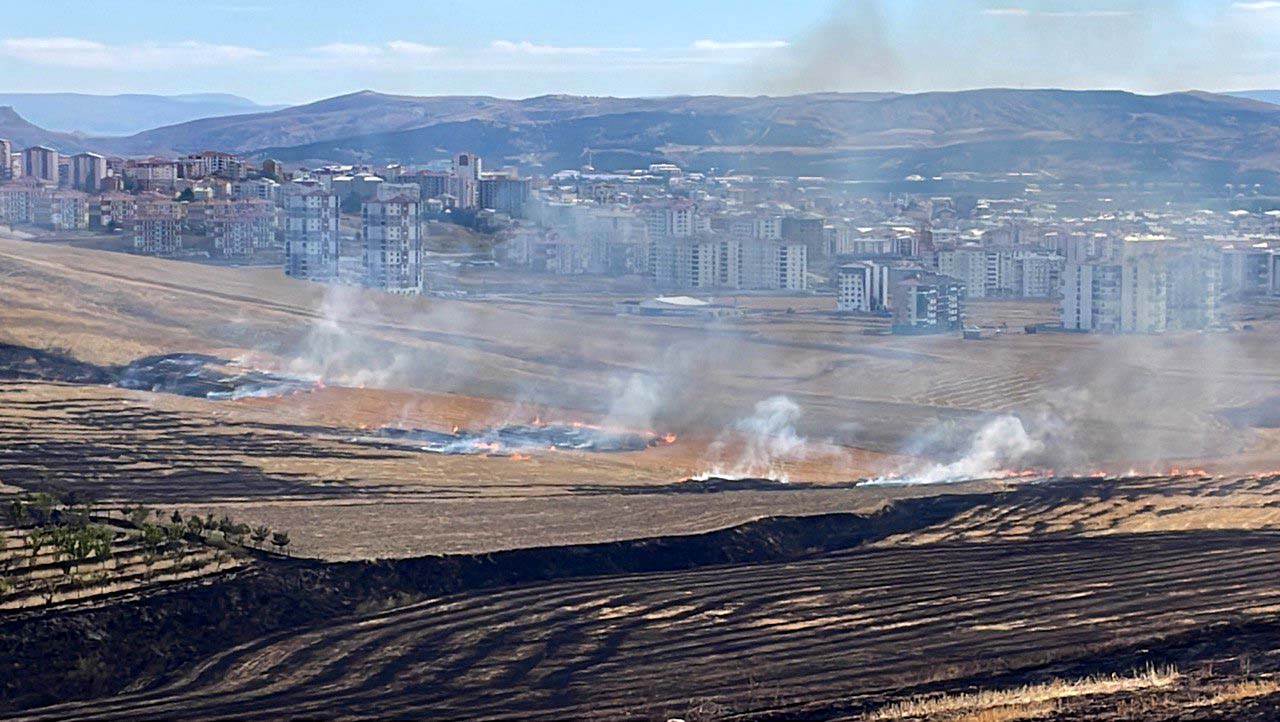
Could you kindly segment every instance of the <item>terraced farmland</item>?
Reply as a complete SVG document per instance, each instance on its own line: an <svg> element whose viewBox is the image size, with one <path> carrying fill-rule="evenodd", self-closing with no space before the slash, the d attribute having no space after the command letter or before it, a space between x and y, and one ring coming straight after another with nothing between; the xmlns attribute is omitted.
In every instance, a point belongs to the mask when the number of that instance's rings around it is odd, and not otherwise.
<svg viewBox="0 0 1280 722"><path fill-rule="evenodd" d="M181 679L161 688L35 711L25 719L141 719L189 716L277 717L286 715L516 719L661 719L665 717L817 719L860 714L908 694L964 686L977 676L993 682L1017 671L1071 664L1105 667L1109 657L1146 645L1159 657L1159 640L1216 624L1261 618L1280 609L1280 535L1269 533L1152 534L856 550L788 563L610 577L443 598L244 644L197 665Z"/></svg>
<svg viewBox="0 0 1280 722"><path fill-rule="evenodd" d="M0 579L4 584L4 591L0 595L0 611L43 608L51 604L63 605L86 602L200 578L241 567L248 561L208 546L187 545L166 554L154 554L146 547L137 531L106 525L112 535L108 554L71 565L51 544L35 550L26 541L29 535L18 529L0 529Z"/></svg>

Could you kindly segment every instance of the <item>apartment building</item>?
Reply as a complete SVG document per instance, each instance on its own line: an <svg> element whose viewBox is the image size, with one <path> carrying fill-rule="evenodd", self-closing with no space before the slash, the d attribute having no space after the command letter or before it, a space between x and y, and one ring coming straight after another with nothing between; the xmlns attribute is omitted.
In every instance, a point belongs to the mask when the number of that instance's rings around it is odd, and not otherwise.
<svg viewBox="0 0 1280 722"><path fill-rule="evenodd" d="M898 334L920 334L953 332L963 329L965 289L959 280L938 274L921 272L896 282L891 291L891 304L893 312L892 331Z"/></svg>
<svg viewBox="0 0 1280 722"><path fill-rule="evenodd" d="M1096 260L1067 264L1062 277L1062 320L1065 329L1106 333L1161 333L1169 328L1169 260L1164 249L1155 242L1136 240L1128 242L1120 258L1113 260ZM1185 288L1175 294L1175 300L1199 296L1201 305L1206 303L1207 295L1216 295L1216 289L1201 289L1197 293ZM1184 317L1189 318L1189 313L1184 309Z"/></svg>
<svg viewBox="0 0 1280 722"><path fill-rule="evenodd" d="M89 196L82 192L71 190L56 190L40 193L35 198L34 223L57 231L87 229L89 225Z"/></svg>
<svg viewBox="0 0 1280 722"><path fill-rule="evenodd" d="M480 179L478 188L479 207L505 214L513 218L524 218L532 189L532 179L518 177L513 174L486 174Z"/></svg>
<svg viewBox="0 0 1280 722"><path fill-rule="evenodd" d="M47 191L42 182L36 179L22 178L0 186L0 218L9 225L18 224L35 223L37 199Z"/></svg>
<svg viewBox="0 0 1280 722"><path fill-rule="evenodd" d="M661 287L682 289L719 288L735 289L742 288L742 243L727 236L704 235L696 237L682 237L668 236L650 239L649 271L652 282Z"/></svg>
<svg viewBox="0 0 1280 722"><path fill-rule="evenodd" d="M406 194L385 199L366 201L362 206L362 254L365 286L400 293L415 293L421 290L421 234L418 196Z"/></svg>
<svg viewBox="0 0 1280 722"><path fill-rule="evenodd" d="M85 152L70 156L70 177L69 184L72 189L87 192L99 192L103 190L103 183L108 174L106 157L93 153Z"/></svg>
<svg viewBox="0 0 1280 722"><path fill-rule="evenodd" d="M290 277L309 280L326 281L336 280L338 276L339 252L339 196L319 186L295 183L286 185L282 190L282 203L284 211L285 272Z"/></svg>
<svg viewBox="0 0 1280 722"><path fill-rule="evenodd" d="M182 204L162 196L139 196L136 202L133 216L130 223L134 252L159 256L174 256L183 250L183 226L184 210Z"/></svg>
<svg viewBox="0 0 1280 722"><path fill-rule="evenodd" d="M890 268L888 264L871 261L859 261L841 265L838 270L837 279L837 310L844 312L860 312L865 313L885 310L890 306L889 291Z"/></svg>
<svg viewBox="0 0 1280 722"><path fill-rule="evenodd" d="M127 161L124 167L124 178L140 191L149 192L173 193L178 177L178 164L172 160L160 158L149 158L151 159Z"/></svg>
<svg viewBox="0 0 1280 722"><path fill-rule="evenodd" d="M691 237L701 229L696 204L688 199L673 199L643 205L640 210L646 226L648 236L653 239L664 237L681 238Z"/></svg>
<svg viewBox="0 0 1280 722"><path fill-rule="evenodd" d="M188 179L199 179L211 176L217 176L229 179L241 179L245 173L244 163L234 155L218 151L207 150L197 153L191 154L179 160L178 165L181 177Z"/></svg>
<svg viewBox="0 0 1280 722"><path fill-rule="evenodd" d="M13 156L12 145L10 141L6 139L0 138L0 181L12 179L13 173Z"/></svg>
<svg viewBox="0 0 1280 722"><path fill-rule="evenodd" d="M187 227L191 232L203 234L209 238L215 251L222 256L241 258L276 249L275 228L275 208L270 202L256 198L214 199L200 201L189 204L187 212Z"/></svg>
<svg viewBox="0 0 1280 722"><path fill-rule="evenodd" d="M40 181L52 185L57 185L59 181L59 154L57 150L43 146L33 146L22 150L22 172L24 177Z"/></svg>
<svg viewBox="0 0 1280 722"><path fill-rule="evenodd" d="M90 213L90 225L99 228L120 228L127 227L131 222L135 214L137 203L137 196L120 192L108 192L96 197L91 204Z"/></svg>

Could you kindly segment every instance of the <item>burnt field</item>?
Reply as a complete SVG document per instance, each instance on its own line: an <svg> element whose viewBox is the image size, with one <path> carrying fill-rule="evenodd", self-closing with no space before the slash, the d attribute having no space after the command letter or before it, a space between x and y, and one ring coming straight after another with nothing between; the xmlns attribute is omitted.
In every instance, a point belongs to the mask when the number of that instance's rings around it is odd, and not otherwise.
<svg viewBox="0 0 1280 722"><path fill-rule="evenodd" d="M0 502L51 494L85 513L86 525L48 531L101 536L102 551L79 558L32 544L44 530L29 519L5 529L0 645L11 673L0 676L0 715L44 719L282 718L719 719L1275 719L1280 677L1280 475L1280 438L1269 402L1280 390L1280 321L1269 311L1250 332L1131 337L1015 333L984 341L863 335L860 324L816 308L814 298L743 299L744 316L720 322L615 316L616 295L562 287L540 295L453 299L391 297L282 279L276 269L213 268L0 238ZM974 316L995 325L1052 316L1050 304L975 302ZM955 484L877 483L887 478Z"/></svg>
<svg viewBox="0 0 1280 722"><path fill-rule="evenodd" d="M1280 537L1272 532L1212 531L1063 535L957 543L875 544L917 526L944 525L955 516L1073 492L1057 488L992 496L979 495L901 502L900 510L870 518L819 518L758 525L706 536L578 548L517 551L475 560L406 560L391 567L332 565L322 568L257 566L234 580L245 617L279 621L276 631L236 643L236 625L228 626L227 649L205 649L140 688L105 698L26 711L22 719L160 719L174 717L360 717L524 719L862 719L910 699L944 699L971 689L1002 690L1153 669L1177 670L1145 687L1126 683L1106 694L1062 692L1051 700L1059 718L1120 719L1138 709L1146 719L1270 719L1280 704L1274 676L1279 669ZM0 627L7 640L53 634L57 629L110 630L110 611L87 611ZM216 599L218 586L148 600L146 618L170 629ZM117 621L122 649L147 645L152 632ZM398 599L387 611L363 611L356 598L370 593ZM265 584L286 599L273 602L248 590ZM11 689L8 698L33 701L41 696ZM140 651L121 652L116 665L129 665ZM276 608L298 598L291 619ZM254 615L253 603L275 610Z"/></svg>

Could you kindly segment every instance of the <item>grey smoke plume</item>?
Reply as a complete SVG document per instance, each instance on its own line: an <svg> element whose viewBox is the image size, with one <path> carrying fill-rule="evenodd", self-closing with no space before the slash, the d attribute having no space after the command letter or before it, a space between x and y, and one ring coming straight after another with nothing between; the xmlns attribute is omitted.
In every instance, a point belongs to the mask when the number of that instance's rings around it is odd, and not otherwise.
<svg viewBox="0 0 1280 722"><path fill-rule="evenodd" d="M781 58L772 58L763 76L762 92L781 95L840 90L861 90L899 87L904 78L897 54L886 34L880 3L875 0L842 0L828 18L816 26L806 35L798 39Z"/></svg>

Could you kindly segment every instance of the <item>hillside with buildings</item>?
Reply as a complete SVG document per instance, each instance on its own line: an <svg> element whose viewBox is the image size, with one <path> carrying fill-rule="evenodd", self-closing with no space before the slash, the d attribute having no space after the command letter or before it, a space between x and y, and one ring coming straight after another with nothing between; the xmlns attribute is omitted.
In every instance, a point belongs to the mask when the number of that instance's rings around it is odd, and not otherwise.
<svg viewBox="0 0 1280 722"><path fill-rule="evenodd" d="M424 97L388 95L365 91L280 110L201 119L116 138L61 137L64 150L88 149L121 156L176 155L213 148L254 157L271 157L290 162L422 162L465 148L503 164L514 163L543 172L576 168L588 161L607 169L673 161L689 169L730 169L764 175L800 175L897 180L916 175L1041 171L1068 178L1187 181L1210 186L1238 180L1274 183L1280 164L1280 107L1246 98L1198 93L1145 96L1120 91L990 90L913 94L826 94L774 97L597 98L559 95L513 100L476 96ZM13 114L0 120L0 135L28 145L40 134Z"/></svg>

